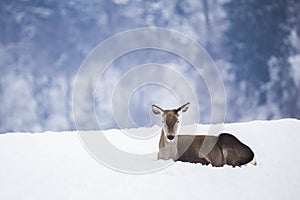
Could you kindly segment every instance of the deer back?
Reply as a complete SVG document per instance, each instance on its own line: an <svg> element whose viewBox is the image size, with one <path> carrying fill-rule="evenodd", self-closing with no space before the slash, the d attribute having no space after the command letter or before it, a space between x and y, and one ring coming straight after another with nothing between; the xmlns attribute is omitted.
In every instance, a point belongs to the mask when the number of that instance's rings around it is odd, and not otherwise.
<svg viewBox="0 0 300 200"><path fill-rule="evenodd" d="M223 155L225 159L226 164L234 166L240 166L246 164L250 162L254 159L254 154L252 150L246 145L240 141L234 136L230 134L226 133L223 133L219 135L218 141L218 145L222 150Z"/></svg>

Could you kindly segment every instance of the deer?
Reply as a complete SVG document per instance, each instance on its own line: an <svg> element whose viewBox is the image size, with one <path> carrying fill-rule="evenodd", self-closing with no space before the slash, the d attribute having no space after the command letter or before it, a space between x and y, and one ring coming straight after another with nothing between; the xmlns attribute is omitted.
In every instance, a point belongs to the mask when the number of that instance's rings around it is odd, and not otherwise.
<svg viewBox="0 0 300 200"><path fill-rule="evenodd" d="M239 166L240 167L249 163L255 165L257 164L255 156L252 150L246 145L240 141L233 135L229 133L222 133L217 136L211 135L178 135L179 115L187 111L190 104L189 102L176 109L171 109L165 110L156 105L152 105L152 110L155 115L161 115L162 119L162 126L159 144L159 151L156 159L168 160L171 159L175 161L178 161L194 163L200 163L203 165L208 165L210 164L214 167L223 167L225 164L233 167Z"/></svg>

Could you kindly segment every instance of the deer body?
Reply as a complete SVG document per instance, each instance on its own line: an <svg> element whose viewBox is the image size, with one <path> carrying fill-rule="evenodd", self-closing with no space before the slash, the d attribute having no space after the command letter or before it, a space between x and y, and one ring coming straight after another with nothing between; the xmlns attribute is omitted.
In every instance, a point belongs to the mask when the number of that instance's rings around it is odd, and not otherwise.
<svg viewBox="0 0 300 200"><path fill-rule="evenodd" d="M163 117L163 123L164 123L159 143L158 159L162 159L166 160L171 159L178 161L194 163L200 163L204 165L210 164L216 167L220 167L226 164L234 167L244 165L251 162L252 164L256 165L256 163L253 151L246 145L241 142L233 135L226 133L222 133L218 136L196 135L176 135L178 123L178 116L180 112L185 112L190 104L188 103L177 109L173 110L163 110L156 106L152 107L154 113L156 114L160 113Z"/></svg>

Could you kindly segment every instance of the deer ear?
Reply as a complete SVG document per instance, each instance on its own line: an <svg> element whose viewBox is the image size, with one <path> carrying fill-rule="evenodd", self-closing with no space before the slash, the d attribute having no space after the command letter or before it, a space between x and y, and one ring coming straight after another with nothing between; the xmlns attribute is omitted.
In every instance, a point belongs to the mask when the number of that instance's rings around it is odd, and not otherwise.
<svg viewBox="0 0 300 200"><path fill-rule="evenodd" d="M164 112L165 111L161 108L155 105L152 105L152 109L153 113L157 115L160 114L162 115Z"/></svg>
<svg viewBox="0 0 300 200"><path fill-rule="evenodd" d="M177 113L180 114L182 112L186 112L188 110L190 103L189 101L188 103L187 103L183 105L177 109Z"/></svg>

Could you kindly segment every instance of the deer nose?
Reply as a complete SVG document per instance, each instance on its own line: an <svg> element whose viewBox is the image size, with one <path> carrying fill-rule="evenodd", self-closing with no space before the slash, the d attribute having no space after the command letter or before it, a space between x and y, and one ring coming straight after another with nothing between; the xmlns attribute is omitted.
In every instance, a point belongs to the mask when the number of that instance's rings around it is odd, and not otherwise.
<svg viewBox="0 0 300 200"><path fill-rule="evenodd" d="M170 140L173 140L174 138L174 136L173 135L169 135L166 137Z"/></svg>

